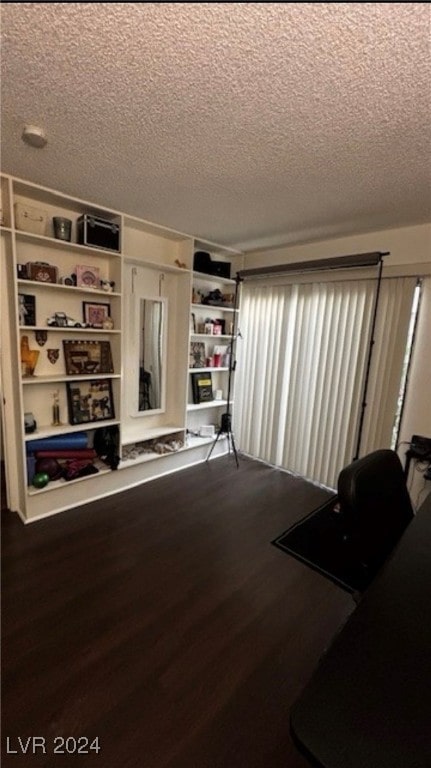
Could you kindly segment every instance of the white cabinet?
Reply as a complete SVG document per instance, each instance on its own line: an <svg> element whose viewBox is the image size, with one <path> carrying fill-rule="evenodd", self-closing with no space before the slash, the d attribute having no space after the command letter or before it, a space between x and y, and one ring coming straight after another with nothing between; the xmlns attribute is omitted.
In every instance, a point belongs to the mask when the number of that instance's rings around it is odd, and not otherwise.
<svg viewBox="0 0 431 768"><path fill-rule="evenodd" d="M204 447L209 439L194 438L202 424L217 424L227 404L228 371L227 358L234 312L233 306L205 306L200 301L211 289L235 294L235 282L192 272L194 249L205 248L240 267L241 254L181 233L9 176L1 176L1 354L2 419L8 504L27 522L96 499L205 459ZM143 366L138 362L140 329L134 327L138 294L163 307L166 326L163 371L165 385L159 407L141 414L130 402ZM220 390L222 399L200 404L193 402L191 379L190 352L192 342L203 342L205 354L204 372L211 373L214 392ZM62 475L39 487L33 483L36 465L35 440L48 440L47 451L55 438L60 439L65 447L57 453ZM111 426L117 437L118 466L94 449L101 432ZM55 216L71 221L70 240L62 240L54 229ZM88 226L106 225L108 235L90 230L84 245L78 221L85 214ZM70 463L84 457L83 450L94 456L86 463L95 469L81 472ZM36 431L26 431L25 422L36 421ZM215 320L221 320L222 334L211 333L216 327Z"/></svg>

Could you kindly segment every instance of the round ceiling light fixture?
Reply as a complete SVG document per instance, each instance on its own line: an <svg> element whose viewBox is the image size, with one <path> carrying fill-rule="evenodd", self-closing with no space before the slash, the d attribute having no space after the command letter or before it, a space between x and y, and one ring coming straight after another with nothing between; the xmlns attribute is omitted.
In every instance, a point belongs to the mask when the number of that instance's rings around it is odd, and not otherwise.
<svg viewBox="0 0 431 768"><path fill-rule="evenodd" d="M47 139L44 130L36 126L32 125L26 125L23 130L22 137L23 141L29 145L33 147L39 148L43 148L47 143Z"/></svg>

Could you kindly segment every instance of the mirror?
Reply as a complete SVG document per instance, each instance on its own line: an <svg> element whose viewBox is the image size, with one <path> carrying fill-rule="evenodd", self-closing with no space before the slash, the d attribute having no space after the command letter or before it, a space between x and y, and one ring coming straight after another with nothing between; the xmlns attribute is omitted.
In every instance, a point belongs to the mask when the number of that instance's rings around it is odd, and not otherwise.
<svg viewBox="0 0 431 768"><path fill-rule="evenodd" d="M138 334L138 339L135 347L138 359L134 374L134 382L133 386L135 395L133 399L136 410L132 415L141 415L163 411L165 407L166 339L167 317L167 310L166 299L161 298L155 299L144 297L136 297L136 310L134 314L135 323L134 334Z"/></svg>

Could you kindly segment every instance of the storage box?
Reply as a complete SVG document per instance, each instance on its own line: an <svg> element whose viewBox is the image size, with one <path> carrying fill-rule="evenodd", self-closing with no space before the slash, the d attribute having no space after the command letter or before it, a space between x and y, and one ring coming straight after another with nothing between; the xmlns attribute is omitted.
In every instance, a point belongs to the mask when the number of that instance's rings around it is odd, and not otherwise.
<svg viewBox="0 0 431 768"><path fill-rule="evenodd" d="M27 262L26 267L27 279L47 283L58 283L58 267L42 262Z"/></svg>
<svg viewBox="0 0 431 768"><path fill-rule="evenodd" d="M29 206L22 203L14 203L15 219L15 225L17 229L37 235L46 235L47 216L47 212L42 209Z"/></svg>
<svg viewBox="0 0 431 768"><path fill-rule="evenodd" d="M99 248L120 252L120 226L114 222L87 214L84 214L77 219L77 243L85 245L95 248Z"/></svg>
<svg viewBox="0 0 431 768"><path fill-rule="evenodd" d="M231 269L231 262L217 261L212 260L211 265L211 274L219 277L226 278L230 279Z"/></svg>
<svg viewBox="0 0 431 768"><path fill-rule="evenodd" d="M202 437L214 438L215 436L215 429L214 425L201 425L199 431L199 435Z"/></svg>

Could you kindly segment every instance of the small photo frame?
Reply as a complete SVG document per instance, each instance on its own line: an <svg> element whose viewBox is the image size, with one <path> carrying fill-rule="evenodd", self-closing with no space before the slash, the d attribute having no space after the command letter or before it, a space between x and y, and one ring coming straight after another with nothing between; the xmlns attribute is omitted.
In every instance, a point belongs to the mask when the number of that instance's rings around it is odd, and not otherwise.
<svg viewBox="0 0 431 768"><path fill-rule="evenodd" d="M82 302L83 306L83 321L95 328L102 328L105 320L110 317L110 303L86 302Z"/></svg>
<svg viewBox="0 0 431 768"><path fill-rule="evenodd" d="M96 380L87 380L70 382L66 382L68 407L69 421L71 425L77 425L115 419L115 415L112 388L112 383L110 379Z"/></svg>
<svg viewBox="0 0 431 768"><path fill-rule="evenodd" d="M76 283L77 287L97 289L100 287L100 269L97 267L81 265L76 265Z"/></svg>
<svg viewBox="0 0 431 768"><path fill-rule="evenodd" d="M189 361L189 368L202 368L206 367L206 361L205 344L202 342L190 342Z"/></svg>

